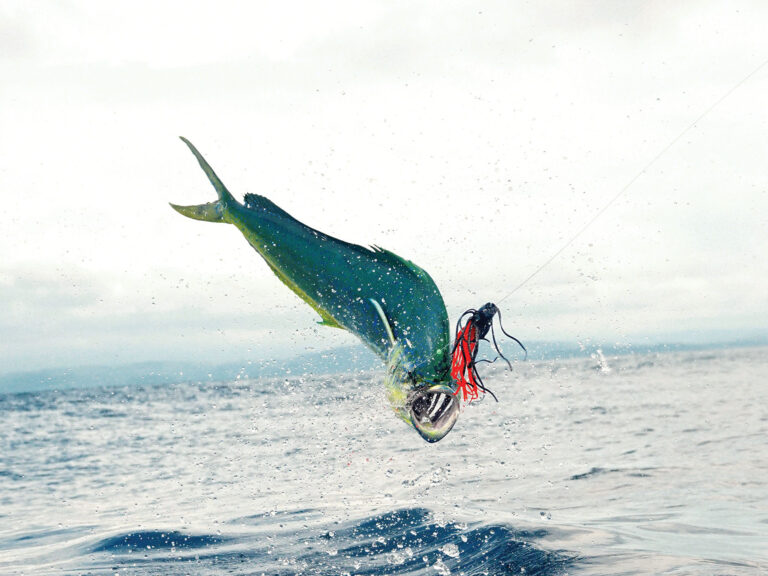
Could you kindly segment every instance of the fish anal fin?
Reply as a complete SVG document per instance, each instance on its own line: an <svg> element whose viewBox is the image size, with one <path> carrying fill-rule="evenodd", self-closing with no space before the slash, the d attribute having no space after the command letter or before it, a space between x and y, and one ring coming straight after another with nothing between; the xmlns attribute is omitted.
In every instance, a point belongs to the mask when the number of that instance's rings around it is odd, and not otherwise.
<svg viewBox="0 0 768 576"><path fill-rule="evenodd" d="M275 266L265 258L265 260L270 268L279 279L290 289L320 315L321 319L318 323L319 325L342 329L346 329L341 325L325 310L316 302L311 298L283 273Z"/></svg>

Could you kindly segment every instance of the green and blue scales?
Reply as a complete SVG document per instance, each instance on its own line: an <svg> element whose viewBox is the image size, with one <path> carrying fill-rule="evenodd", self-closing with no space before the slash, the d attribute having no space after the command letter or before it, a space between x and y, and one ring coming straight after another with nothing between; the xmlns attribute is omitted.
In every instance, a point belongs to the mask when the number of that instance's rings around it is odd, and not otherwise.
<svg viewBox="0 0 768 576"><path fill-rule="evenodd" d="M196 206L171 206L185 216L198 220L233 224L238 228L279 279L320 315L322 325L348 330L356 335L386 363L385 389L388 400L395 413L429 442L439 441L452 429L460 411L456 382L451 373L451 348L448 315L440 292L428 273L415 264L379 247L368 248L342 241L318 231L298 221L268 199L259 195L247 194L242 204L233 197L203 157L189 141L183 138L218 194L218 201Z"/></svg>

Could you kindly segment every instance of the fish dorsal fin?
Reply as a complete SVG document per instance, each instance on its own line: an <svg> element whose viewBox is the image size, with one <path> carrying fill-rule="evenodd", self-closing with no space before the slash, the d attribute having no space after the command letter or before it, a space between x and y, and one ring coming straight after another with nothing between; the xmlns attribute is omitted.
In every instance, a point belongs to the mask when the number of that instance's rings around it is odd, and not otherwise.
<svg viewBox="0 0 768 576"><path fill-rule="evenodd" d="M412 262L380 246L372 245L371 248L376 255L384 258L393 264L404 267L413 273L420 277L427 274L424 270Z"/></svg>

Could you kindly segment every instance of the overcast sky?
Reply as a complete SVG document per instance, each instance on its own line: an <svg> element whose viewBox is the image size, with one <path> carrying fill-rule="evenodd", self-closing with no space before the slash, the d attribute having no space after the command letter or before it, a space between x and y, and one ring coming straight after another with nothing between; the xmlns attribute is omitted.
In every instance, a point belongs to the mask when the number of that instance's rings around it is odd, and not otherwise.
<svg viewBox="0 0 768 576"><path fill-rule="evenodd" d="M188 221L167 205L210 202L216 195L178 135L194 142L234 194L261 193L307 224L352 243L381 245L423 266L441 287L452 321L466 308L501 299L508 329L524 341L630 342L719 339L765 334L768 315L768 66L756 72L670 149L571 246L512 296L506 295L557 251L651 160L704 111L768 59L768 4L761 2L411 2L137 3L4 1L0 6L0 183L3 210L0 249L0 361L4 372L42 367L150 360L253 360L356 343L354 336L315 325L316 315L277 280L234 227Z"/></svg>

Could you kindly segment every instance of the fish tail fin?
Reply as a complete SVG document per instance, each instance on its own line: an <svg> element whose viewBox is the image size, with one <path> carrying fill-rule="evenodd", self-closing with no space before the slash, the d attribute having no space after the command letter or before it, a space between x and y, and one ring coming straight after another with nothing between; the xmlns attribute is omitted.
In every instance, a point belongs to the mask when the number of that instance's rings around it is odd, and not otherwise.
<svg viewBox="0 0 768 576"><path fill-rule="evenodd" d="M181 214L193 219L212 222L224 222L224 212L229 205L236 205L237 202L207 162L190 141L183 137L179 137L189 148L198 161L200 166L215 189L219 198L217 202L191 206L179 206L171 203L171 207Z"/></svg>
<svg viewBox="0 0 768 576"><path fill-rule="evenodd" d="M223 211L223 207L221 201L204 204L188 206L181 206L170 203L170 206L175 210L186 217L198 220L212 222L224 222Z"/></svg>

